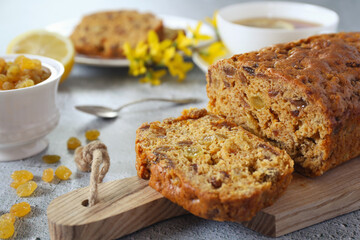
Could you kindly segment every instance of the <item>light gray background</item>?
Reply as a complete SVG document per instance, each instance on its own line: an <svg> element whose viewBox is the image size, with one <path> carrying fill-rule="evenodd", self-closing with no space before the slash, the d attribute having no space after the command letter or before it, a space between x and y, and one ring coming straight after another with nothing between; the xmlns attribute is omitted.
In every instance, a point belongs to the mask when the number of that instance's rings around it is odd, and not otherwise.
<svg viewBox="0 0 360 240"><path fill-rule="evenodd" d="M58 102L61 114L59 125L47 137L50 143L48 149L38 155L25 160L0 163L0 214L7 213L12 205L24 200L17 197L14 190L9 186L11 182L10 174L15 170L27 169L33 172L39 186L34 195L26 199L32 206L32 212L26 217L16 222L16 239L49 239L46 212L47 205L56 197L75 189L88 185L89 175L77 171L73 161L73 154L66 149L66 141L71 136L78 136L85 145L84 130L95 128L101 131L100 139L107 144L111 158L111 168L104 181L109 181L135 175L135 153L134 149L135 131L140 124L146 121L160 120L167 117L179 115L184 107L163 103L142 104L124 109L121 117L115 120L103 120L75 111L74 106L80 104L101 104L115 107L135 99L152 96L177 97L199 97L204 101L192 107L206 107L205 76L196 66L183 83L179 83L168 77L161 86L155 87L138 83L137 78L128 76L126 68L96 68L77 64L66 82L59 87ZM43 28L49 24L81 16L94 11L125 8L186 17L200 20L212 15L213 11L223 6L240 1L190 0L117 1L113 0L93 1L60 0L56 1L42 0L0 0L0 54L5 54L7 44L16 36L28 30ZM236 223L208 221L189 215L159 223L125 237L122 239L267 239L267 238ZM287 235L280 239L360 239L360 212L357 211ZM326 6L338 12L340 16L339 31L359 31L360 0L317 0L305 2ZM50 166L43 163L40 157L45 154L57 154L62 156L61 163L71 168L74 173L71 181L57 182L49 185L40 180L43 169Z"/></svg>

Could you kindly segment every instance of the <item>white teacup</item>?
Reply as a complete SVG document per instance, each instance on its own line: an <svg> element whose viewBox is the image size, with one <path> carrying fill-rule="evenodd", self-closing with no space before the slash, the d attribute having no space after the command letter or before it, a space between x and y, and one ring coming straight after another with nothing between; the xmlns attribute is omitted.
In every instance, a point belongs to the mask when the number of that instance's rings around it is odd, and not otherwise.
<svg viewBox="0 0 360 240"><path fill-rule="evenodd" d="M336 32L339 19L338 14L330 9L310 4L293 2L247 2L226 6L218 11L217 20L219 34L224 44L229 50L233 54L243 53L256 50L270 45L292 41L318 34ZM291 19L318 24L318 26L294 29L278 29L266 28L250 27L234 23L234 22L242 19L257 18L262 18L260 17Z"/></svg>
<svg viewBox="0 0 360 240"><path fill-rule="evenodd" d="M49 69L51 73L50 77L44 81L33 86L19 89L9 90L0 90L0 118L0 161L5 161L16 160L26 158L36 154L42 151L48 146L48 142L44 137L57 126L60 115L56 103L57 88L60 79L64 71L63 65L57 61L46 57L24 54L20 54L32 59L37 59L41 61L43 66ZM13 61L19 55L13 54L11 55L0 56L7 61Z"/></svg>

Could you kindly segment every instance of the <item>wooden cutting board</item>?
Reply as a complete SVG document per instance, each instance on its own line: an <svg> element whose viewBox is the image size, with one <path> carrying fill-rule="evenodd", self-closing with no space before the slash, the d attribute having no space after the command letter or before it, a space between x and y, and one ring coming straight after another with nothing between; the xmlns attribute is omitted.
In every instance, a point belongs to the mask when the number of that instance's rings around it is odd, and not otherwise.
<svg viewBox="0 0 360 240"><path fill-rule="evenodd" d="M100 202L92 207L87 207L87 200L89 192L88 188L79 189L59 197L52 201L48 207L47 211L50 235L51 239L111 239L118 238L163 220L188 213L180 207L166 199L160 194L148 186L148 182L135 176L128 178L99 184L99 194ZM249 222L241 223L246 226L265 235L277 237L335 217L353 211L360 209L360 158L356 158L330 171L318 178L310 179L294 173L294 179L284 194L277 200L275 204L261 211Z"/></svg>

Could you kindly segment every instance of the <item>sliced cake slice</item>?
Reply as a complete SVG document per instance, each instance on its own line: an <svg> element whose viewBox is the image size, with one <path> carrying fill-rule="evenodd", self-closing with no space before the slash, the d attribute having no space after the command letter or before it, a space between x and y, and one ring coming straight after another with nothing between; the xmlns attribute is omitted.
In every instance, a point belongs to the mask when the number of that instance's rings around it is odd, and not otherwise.
<svg viewBox="0 0 360 240"><path fill-rule="evenodd" d="M204 218L222 221L248 221L261 209L272 204L286 188L291 181L293 169L293 162L286 152L273 146L240 127L217 115L212 114L204 109L190 109L184 110L181 117L166 119L162 122L145 123L137 130L136 145L136 167L139 177L149 180L149 185L168 198L193 214Z"/></svg>

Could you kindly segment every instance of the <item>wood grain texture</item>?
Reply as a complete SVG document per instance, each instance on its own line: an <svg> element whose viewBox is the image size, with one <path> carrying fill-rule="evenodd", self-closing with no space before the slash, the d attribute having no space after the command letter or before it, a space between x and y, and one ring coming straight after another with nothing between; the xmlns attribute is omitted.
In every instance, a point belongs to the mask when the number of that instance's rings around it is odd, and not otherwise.
<svg viewBox="0 0 360 240"><path fill-rule="evenodd" d="M295 173L292 181L285 193L271 206L262 210L249 222L242 223L246 226L260 233L271 236L276 237L304 228L329 219L360 209L360 158L356 158L331 170L320 177L314 178L308 178Z"/></svg>
<svg viewBox="0 0 360 240"><path fill-rule="evenodd" d="M78 239L114 239L123 236L160 221L187 213L184 209L178 206L166 199L159 193L148 186L148 182L135 176L130 178L99 184L99 201L95 206L91 207L83 206L89 194L89 187L76 190L57 198L50 203L47 210L49 229L51 239Z"/></svg>
<svg viewBox="0 0 360 240"><path fill-rule="evenodd" d="M48 220L51 239L111 239L118 238L160 221L187 213L184 209L174 204L148 186L148 182L137 177L133 177L125 179L99 184L99 194L100 202L92 207L83 207L82 202L88 198L89 188L79 189L64 195L52 201L48 208ZM295 173L293 181L283 195L277 200L275 204L259 212L251 221L242 223L246 226L265 235L276 237L301 229L346 213L360 209L360 158L356 158L328 172L322 176L311 179Z"/></svg>

